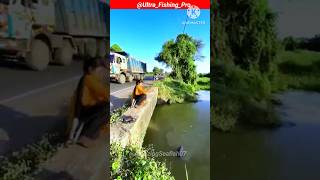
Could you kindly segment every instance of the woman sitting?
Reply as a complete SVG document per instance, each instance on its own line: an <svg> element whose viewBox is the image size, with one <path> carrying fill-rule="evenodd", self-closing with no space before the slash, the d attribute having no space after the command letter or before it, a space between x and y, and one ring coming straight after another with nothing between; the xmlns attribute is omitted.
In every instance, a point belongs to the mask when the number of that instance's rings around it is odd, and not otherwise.
<svg viewBox="0 0 320 180"><path fill-rule="evenodd" d="M144 105L146 100L147 90L144 89L143 84L141 80L137 80L136 83L136 85L134 89L132 97L133 97L133 100L135 100L135 107L142 106Z"/></svg>
<svg viewBox="0 0 320 180"><path fill-rule="evenodd" d="M100 131L99 131L102 126L107 124L107 112L108 92L107 85L102 81L101 77L99 77L101 65L97 59L91 59L84 62L84 74L80 80L75 94L74 111L73 115L74 115L72 126L69 136L69 140L68 143L75 143L81 134L81 137L79 143L86 147L90 146L91 142L90 140L95 139L98 137Z"/></svg>

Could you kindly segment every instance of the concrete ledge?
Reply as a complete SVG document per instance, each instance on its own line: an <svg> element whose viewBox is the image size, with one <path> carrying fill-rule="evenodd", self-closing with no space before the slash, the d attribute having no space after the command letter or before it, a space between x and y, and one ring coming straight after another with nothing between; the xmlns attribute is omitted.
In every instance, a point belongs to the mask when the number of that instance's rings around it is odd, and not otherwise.
<svg viewBox="0 0 320 180"><path fill-rule="evenodd" d="M126 145L135 144L141 146L147 129L151 118L155 107L157 103L158 89L159 88L153 88L148 91L146 103L143 107L139 107L138 109L134 108L130 108L127 112L124 113L122 117L133 117L137 120L136 121L129 123L117 122L113 124L110 125L110 143L120 143L124 148Z"/></svg>
<svg viewBox="0 0 320 180"><path fill-rule="evenodd" d="M85 148L78 145L73 145L66 148L60 149L52 158L42 165L42 170L38 177L36 177L36 180L106 180L109 176L108 157L109 151L108 153L109 146L108 139L108 135L106 132L96 140L93 147Z"/></svg>

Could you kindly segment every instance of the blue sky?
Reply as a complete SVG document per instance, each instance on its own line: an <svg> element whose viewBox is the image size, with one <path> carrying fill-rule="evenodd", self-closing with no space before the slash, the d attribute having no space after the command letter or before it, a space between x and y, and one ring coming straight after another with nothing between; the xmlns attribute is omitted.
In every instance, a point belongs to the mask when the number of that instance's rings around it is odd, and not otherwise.
<svg viewBox="0 0 320 180"><path fill-rule="evenodd" d="M154 59L161 50L163 44L170 39L175 39L178 34L182 33L184 27L183 22L187 19L186 10L111 10L110 15L110 45L119 44L123 50L124 50L134 57L147 63L148 71L152 71L153 67L156 66L161 68L165 68L165 65L161 64L154 60ZM188 19L188 21L204 21L204 24L192 24L186 25L185 33L186 33L196 39L203 40L204 46L201 51L201 55L206 57L200 61L196 61L198 73L210 73L210 14L209 10L201 10L201 15L195 20Z"/></svg>

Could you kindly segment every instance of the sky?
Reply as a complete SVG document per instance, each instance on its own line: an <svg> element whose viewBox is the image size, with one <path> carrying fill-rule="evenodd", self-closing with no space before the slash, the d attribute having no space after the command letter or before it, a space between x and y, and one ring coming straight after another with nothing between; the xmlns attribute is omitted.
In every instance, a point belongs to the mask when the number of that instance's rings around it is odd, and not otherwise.
<svg viewBox="0 0 320 180"><path fill-rule="evenodd" d="M147 63L147 70L151 71L155 66L169 71L171 69L153 59L161 52L162 46L165 42L171 39L175 39L177 35L182 33L184 28L183 22L186 21L187 14L186 10L159 10L138 10L134 9L130 10L110 10L110 45L117 44L125 51L137 59ZM186 25L185 33L186 33L196 39L201 40L204 44L204 46L199 53L206 58L200 61L196 61L197 69L198 73L210 73L210 14L209 10L201 10L201 14L195 21L203 21L205 24L192 24ZM193 21L195 20L188 19L188 21Z"/></svg>
<svg viewBox="0 0 320 180"><path fill-rule="evenodd" d="M316 34L320 34L320 25L319 21L320 13L320 0L268 0L271 7L278 15L277 28L279 37L283 38L287 36L302 37L312 37Z"/></svg>

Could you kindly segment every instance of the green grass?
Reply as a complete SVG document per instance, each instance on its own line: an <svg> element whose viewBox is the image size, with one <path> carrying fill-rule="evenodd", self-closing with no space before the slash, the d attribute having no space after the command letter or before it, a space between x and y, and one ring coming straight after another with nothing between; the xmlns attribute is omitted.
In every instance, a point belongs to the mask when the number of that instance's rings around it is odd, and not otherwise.
<svg viewBox="0 0 320 180"><path fill-rule="evenodd" d="M196 101L196 93L197 89L194 85L187 84L181 81L176 80L169 78L165 78L164 80L160 81L154 83L154 86L159 88L159 93L158 98L170 104L175 103L192 102Z"/></svg>
<svg viewBox="0 0 320 180"><path fill-rule="evenodd" d="M171 173L167 168L165 164L157 161L151 157L147 156L147 150L140 147L134 146L127 146L123 148L118 144L111 144L110 153L110 179L133 179L150 180L154 179L169 180L175 180Z"/></svg>
<svg viewBox="0 0 320 180"><path fill-rule="evenodd" d="M113 111L110 116L110 122L111 124L116 122L121 121L121 118L124 113L128 110L130 106L129 102L126 103L121 107Z"/></svg>
<svg viewBox="0 0 320 180"><path fill-rule="evenodd" d="M280 54L278 64L279 74L283 80L283 83L287 84L288 88L293 89L305 90L310 91L315 91L320 92L320 53L311 51L303 50L297 50L295 51L285 51Z"/></svg>
<svg viewBox="0 0 320 180"><path fill-rule="evenodd" d="M284 51L280 53L276 62L272 65L272 69L269 73L263 74L253 69L246 71L234 65L228 64L214 64L212 73L213 79L213 94L212 119L211 123L216 128L223 131L231 131L239 122L252 125L267 127L274 127L279 125L282 123L274 109L274 104L272 103L274 99L273 95L281 91L286 91L290 89L294 89L320 92L320 53L303 50L297 50L295 51Z"/></svg>
<svg viewBox="0 0 320 180"><path fill-rule="evenodd" d="M57 140L59 135L53 134L50 135L46 135L42 137L39 141L32 144L28 145L20 150L21 151L13 152L10 156L4 157L0 157L0 179L17 180L30 180L34 178L41 170L39 165L49 159L61 148L63 144Z"/></svg>
<svg viewBox="0 0 320 180"><path fill-rule="evenodd" d="M200 90L210 90L210 78L208 77L199 77L197 81L197 88Z"/></svg>
<svg viewBox="0 0 320 180"><path fill-rule="evenodd" d="M212 117L211 122L214 128L224 131L230 131L235 127L237 123L248 124L259 126L267 126L273 127L279 125L279 119L276 114L271 103L272 97L272 84L269 78L268 74L263 74L258 71L253 69L248 71L242 69L237 66L230 64L213 64L213 74L212 72L213 79L212 90L214 88L212 102Z"/></svg>

